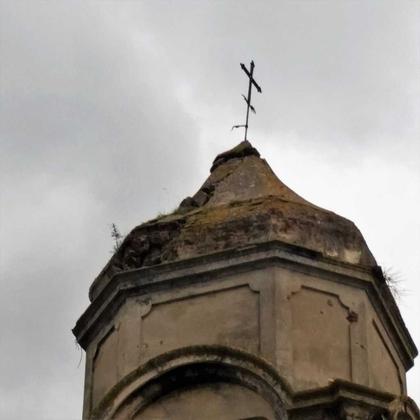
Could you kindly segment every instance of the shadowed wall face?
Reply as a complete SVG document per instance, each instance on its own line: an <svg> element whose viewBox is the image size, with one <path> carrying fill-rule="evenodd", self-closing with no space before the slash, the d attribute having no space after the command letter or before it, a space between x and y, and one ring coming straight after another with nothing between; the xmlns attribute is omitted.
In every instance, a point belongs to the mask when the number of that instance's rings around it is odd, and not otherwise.
<svg viewBox="0 0 420 420"><path fill-rule="evenodd" d="M143 411L133 418L136 420L165 420L169 418L172 420L182 420L198 418L202 420L236 420L250 418L273 420L275 419L273 410L263 398L255 393L241 386L232 384L220 383L215 383L196 387L188 388L181 391L175 391L153 403Z"/></svg>

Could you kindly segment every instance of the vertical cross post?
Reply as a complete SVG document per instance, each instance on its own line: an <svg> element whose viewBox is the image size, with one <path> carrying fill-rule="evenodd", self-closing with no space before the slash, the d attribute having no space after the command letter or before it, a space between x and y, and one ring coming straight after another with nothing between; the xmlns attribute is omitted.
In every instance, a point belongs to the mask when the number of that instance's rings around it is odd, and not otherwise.
<svg viewBox="0 0 420 420"><path fill-rule="evenodd" d="M248 88L247 105L246 121L245 126L245 134L244 139L246 142L247 138L248 125L249 117L249 113L251 101L252 87L253 73L255 65L253 61L251 61L250 67L249 84Z"/></svg>
<svg viewBox="0 0 420 420"><path fill-rule="evenodd" d="M254 108L251 104L252 87L255 87L259 93L262 93L262 90L253 77L253 74L255 65L253 61L251 61L250 66L250 70L247 69L243 63L240 64L242 69L246 74L249 77L248 94L246 98L243 94L242 96L247 104L246 120L245 124L239 125L234 125L231 129L243 127L245 128L245 133L244 140L247 141L247 136L249 124L249 110L256 112Z"/></svg>

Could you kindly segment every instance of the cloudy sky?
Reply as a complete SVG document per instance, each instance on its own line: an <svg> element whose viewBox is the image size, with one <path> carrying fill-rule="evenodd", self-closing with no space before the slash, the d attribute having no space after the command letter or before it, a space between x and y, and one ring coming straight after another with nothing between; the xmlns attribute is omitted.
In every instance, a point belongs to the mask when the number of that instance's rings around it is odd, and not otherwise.
<svg viewBox="0 0 420 420"><path fill-rule="evenodd" d="M401 311L416 343L420 348L420 216L420 2L412 0L378 1L187 1L0 1L1 152L0 261L0 317L0 419L79 419L81 414L84 358L70 331L88 303L88 287L108 259L112 248L109 225L115 222L123 233L158 213L174 209L183 197L194 192L206 177L214 155L239 143L243 132L230 130L231 125L243 122L245 107L240 94L246 92L246 81L238 63L256 60L256 74L264 94L254 96L257 115L251 117L249 137L284 182L310 201L355 221L380 264L393 270L402 281ZM420 362L408 375L410 395L420 402Z"/></svg>

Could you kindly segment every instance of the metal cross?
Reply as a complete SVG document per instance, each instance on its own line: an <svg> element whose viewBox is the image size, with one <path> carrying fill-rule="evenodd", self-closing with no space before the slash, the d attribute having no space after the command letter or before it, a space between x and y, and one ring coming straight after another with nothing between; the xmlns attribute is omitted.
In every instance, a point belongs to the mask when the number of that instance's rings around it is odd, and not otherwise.
<svg viewBox="0 0 420 420"><path fill-rule="evenodd" d="M255 108L251 105L251 101L252 87L254 85L258 92L262 94L262 90L253 77L253 73L255 65L253 61L251 61L250 66L250 72L243 63L240 64L243 71L245 72L249 79L248 96L246 97L242 93L242 96L247 104L246 123L243 125L234 125L231 129L243 127L245 128L245 135L244 140L247 140L248 125L249 117L249 112L250 108L256 114Z"/></svg>

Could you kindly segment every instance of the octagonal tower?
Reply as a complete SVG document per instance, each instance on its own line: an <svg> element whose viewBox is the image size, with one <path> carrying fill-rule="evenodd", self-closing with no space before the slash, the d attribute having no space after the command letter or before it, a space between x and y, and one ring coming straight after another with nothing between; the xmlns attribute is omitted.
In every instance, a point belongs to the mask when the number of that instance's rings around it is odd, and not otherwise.
<svg viewBox="0 0 420 420"><path fill-rule="evenodd" d="M84 419L198 419L207 420L271 419L420 419L418 408L406 393L406 372L413 364L417 351L383 276L357 227L349 220L309 203L282 183L249 142L243 142L235 148L216 157L208 179L193 197L187 197L173 214L161 216L134 228L90 287L90 305L72 330L86 353Z"/></svg>

